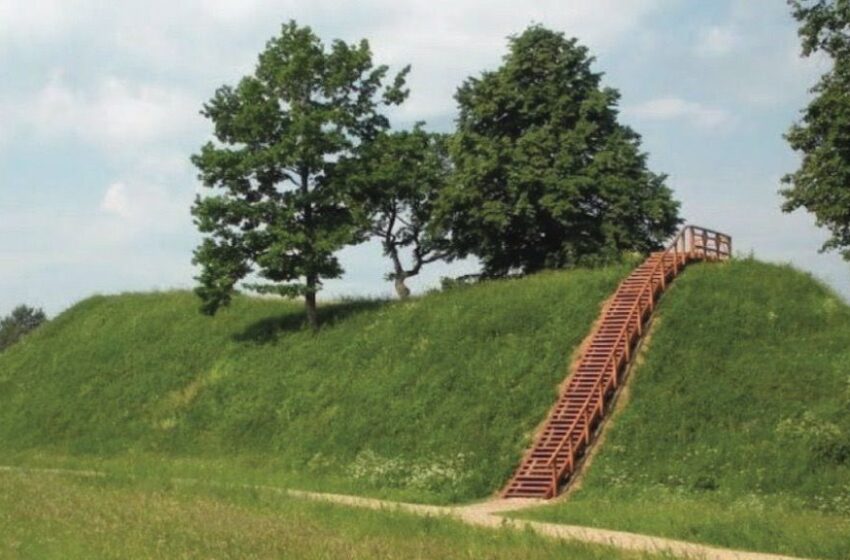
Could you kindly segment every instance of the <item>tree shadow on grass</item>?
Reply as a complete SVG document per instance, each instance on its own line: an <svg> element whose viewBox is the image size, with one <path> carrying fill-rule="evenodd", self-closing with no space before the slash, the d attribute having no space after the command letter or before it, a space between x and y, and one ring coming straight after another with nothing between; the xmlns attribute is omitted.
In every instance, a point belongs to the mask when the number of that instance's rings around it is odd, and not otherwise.
<svg viewBox="0 0 850 560"><path fill-rule="evenodd" d="M245 342L257 344L266 344L276 342L282 334L309 329L303 310L293 310L277 316L260 320L250 325L243 331L234 335L233 339L239 342ZM318 311L320 330L331 327L338 322L356 314L381 308L395 303L394 301L381 299L359 299L331 303L319 306Z"/></svg>

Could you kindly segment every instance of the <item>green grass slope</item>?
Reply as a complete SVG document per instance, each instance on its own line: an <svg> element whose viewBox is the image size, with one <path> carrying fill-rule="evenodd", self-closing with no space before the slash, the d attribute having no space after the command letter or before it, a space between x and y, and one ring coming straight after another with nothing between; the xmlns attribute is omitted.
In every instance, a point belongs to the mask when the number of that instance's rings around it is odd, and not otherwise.
<svg viewBox="0 0 850 560"><path fill-rule="evenodd" d="M534 429L554 401L557 385L566 373L572 351L586 335L600 307L627 271L626 267L547 274L456 289L403 302L344 302L322 308L324 326L316 336L303 328L300 304L242 297L214 319L199 315L193 294L176 292L92 298L80 303L0 357L0 462L48 466L111 466L121 472L245 480L327 490L379 494L413 500L457 501L490 495L509 476Z"/></svg>
<svg viewBox="0 0 850 560"><path fill-rule="evenodd" d="M850 308L824 286L792 268L748 261L719 265L697 265L687 271L663 298L651 340L630 384L628 403L619 411L580 488L569 500L526 514L534 518L591 525L702 541L733 547L830 558L850 558Z"/></svg>

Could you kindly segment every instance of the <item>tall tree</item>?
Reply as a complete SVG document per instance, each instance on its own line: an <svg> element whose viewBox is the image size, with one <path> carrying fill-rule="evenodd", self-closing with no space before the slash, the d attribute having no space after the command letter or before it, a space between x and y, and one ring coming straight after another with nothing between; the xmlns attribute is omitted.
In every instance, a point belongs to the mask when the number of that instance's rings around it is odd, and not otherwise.
<svg viewBox="0 0 850 560"><path fill-rule="evenodd" d="M289 21L261 53L254 74L244 77L236 87L222 86L201 112L214 123L216 143L208 142L193 159L204 185L214 190L214 195L197 198L193 208L196 224L205 237L195 253L194 262L202 267L197 292L203 300L202 310L210 315L229 302L236 283L253 274L265 282L244 285L254 291L289 296L304 295L308 322L314 329L318 326L316 295L324 279L340 277L342 270L335 253L346 244L357 241L356 223L347 203L347 171L353 167L337 165L342 158L350 159L360 146L373 140L390 125L381 108L401 103L407 95L404 70L386 85L387 66L374 66L368 41L350 45L338 40L327 49L311 29Z"/></svg>
<svg viewBox="0 0 850 560"><path fill-rule="evenodd" d="M484 275L497 276L515 271L530 272L612 257L625 250L647 251L659 246L678 226L678 204L665 184L665 176L649 172L637 133L617 122L618 91L600 86L601 74L593 72L587 49L561 34L537 25L509 39L509 50L500 68L466 80L456 93L459 110L457 129L450 150L455 167L454 177L439 206L440 219L450 231L454 256L477 255L482 262Z"/></svg>
<svg viewBox="0 0 850 560"><path fill-rule="evenodd" d="M782 180L788 187L780 191L785 198L782 210L790 212L802 207L814 214L817 224L828 229L831 235L822 250L838 250L846 260L850 260L850 0L790 0L790 4L795 18L800 22L799 34L802 40L802 50L805 57L817 52L827 55L833 62L832 68L823 75L812 90L814 97L803 113L801 121L793 125L786 135L786 139L794 150L802 154L802 161L798 170L785 176Z"/></svg>
<svg viewBox="0 0 850 560"><path fill-rule="evenodd" d="M13 310L9 315L0 319L0 351L4 350L38 327L48 319L41 309L32 308L25 305L20 305Z"/></svg>
<svg viewBox="0 0 850 560"><path fill-rule="evenodd" d="M381 242L384 254L391 260L392 270L386 277L394 283L398 296L403 300L411 294L405 280L419 274L423 266L446 257L446 239L432 221L434 206L451 173L446 146L447 135L426 132L419 122L412 130L384 134L364 150L358 163L357 186L358 207L365 221L367 232Z"/></svg>

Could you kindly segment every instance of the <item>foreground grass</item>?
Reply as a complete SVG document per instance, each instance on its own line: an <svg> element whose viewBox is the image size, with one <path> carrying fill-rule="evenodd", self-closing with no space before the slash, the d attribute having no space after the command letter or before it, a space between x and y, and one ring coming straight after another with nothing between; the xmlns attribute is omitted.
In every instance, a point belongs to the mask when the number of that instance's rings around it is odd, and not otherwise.
<svg viewBox="0 0 850 560"><path fill-rule="evenodd" d="M551 405L575 347L587 333L602 303L628 269L616 268L544 274L520 280L492 282L430 295L407 302L344 302L322 308L323 329L316 335L303 328L302 306L281 301L241 298L215 318L200 316L195 296L182 292L92 298L77 305L0 357L0 462L23 464L115 464L118 470L166 470L173 476L229 478L252 477L253 481L434 502L458 501L490 495L511 473L534 428Z"/></svg>
<svg viewBox="0 0 850 560"><path fill-rule="evenodd" d="M76 480L58 476L0 472L0 557L11 559L66 560L81 559L199 558L372 559L557 559L632 559L646 557L602 547L546 540L529 533L473 529L447 519L423 518L396 512L359 510L326 504L295 500L272 494L234 490L204 491L196 488L136 487L114 480Z"/></svg>
<svg viewBox="0 0 850 560"><path fill-rule="evenodd" d="M712 543L724 546L826 558L850 558L850 308L827 289L804 274L791 269L744 260L726 265L705 265L692 268L676 282L660 306L658 321L643 364L635 371L628 404L616 418L579 491L569 501L522 514L535 519L596 526Z"/></svg>

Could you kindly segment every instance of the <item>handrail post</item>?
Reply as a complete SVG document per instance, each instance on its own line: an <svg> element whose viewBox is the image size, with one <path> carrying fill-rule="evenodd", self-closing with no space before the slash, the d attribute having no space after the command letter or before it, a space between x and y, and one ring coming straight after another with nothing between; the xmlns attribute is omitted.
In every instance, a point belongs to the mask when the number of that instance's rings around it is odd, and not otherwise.
<svg viewBox="0 0 850 560"><path fill-rule="evenodd" d="M684 232L680 232L679 236L677 240L677 248L680 248L680 250L682 261L682 267L687 263L684 262L686 258L685 255L685 243Z"/></svg>
<svg viewBox="0 0 850 560"><path fill-rule="evenodd" d="M678 245L679 241L677 236L677 238L673 245L673 263L674 275L678 275L679 262L678 261L679 257L678 252Z"/></svg>
<svg viewBox="0 0 850 560"><path fill-rule="evenodd" d="M585 445L589 445L589 426L590 418L587 414L588 409L585 407L584 415L585 422L584 429L584 433Z"/></svg>
<svg viewBox="0 0 850 560"><path fill-rule="evenodd" d="M641 316L640 313L636 313L636 318L637 324L636 322L638 336L642 336L643 332L642 333L643 325L643 321ZM637 303L635 304L639 304L639 299Z"/></svg>
<svg viewBox="0 0 850 560"><path fill-rule="evenodd" d="M687 244L690 258L693 259L694 243L694 233L693 228L689 225L687 232L688 239L687 240Z"/></svg>
<svg viewBox="0 0 850 560"><path fill-rule="evenodd" d="M557 493L558 477L559 479L558 472L557 464L553 463L551 464L552 470L552 479L550 485L550 497L554 497Z"/></svg>
<svg viewBox="0 0 850 560"><path fill-rule="evenodd" d="M627 362L630 360L631 354L631 336L627 334L626 338L624 341L624 355ZM629 319L626 323L626 328L628 328L630 320L631 314L630 312Z"/></svg>
<svg viewBox="0 0 850 560"><path fill-rule="evenodd" d="M645 287L649 288L649 308L651 309L656 306L655 305L655 293L652 288L652 284L651 282L645 285L647 286Z"/></svg>
<svg viewBox="0 0 850 560"><path fill-rule="evenodd" d="M600 412L600 416L605 414L604 413L604 401L605 395L604 388L603 384L600 383L598 387L599 387L598 393L599 393Z"/></svg>
<svg viewBox="0 0 850 560"><path fill-rule="evenodd" d="M617 362L613 362L612 365L612 382L615 390L618 386L618 379L619 365Z"/></svg>

